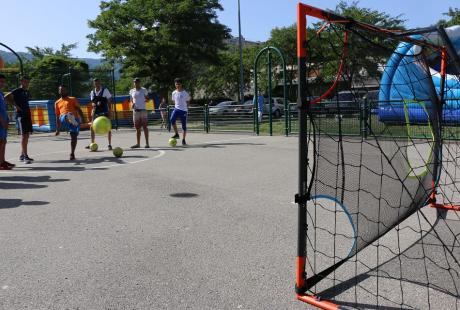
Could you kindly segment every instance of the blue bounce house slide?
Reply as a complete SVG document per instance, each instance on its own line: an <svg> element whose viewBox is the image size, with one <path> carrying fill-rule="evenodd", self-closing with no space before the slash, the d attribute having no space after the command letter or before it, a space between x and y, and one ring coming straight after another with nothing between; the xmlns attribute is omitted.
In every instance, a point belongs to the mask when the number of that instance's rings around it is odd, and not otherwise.
<svg viewBox="0 0 460 310"><path fill-rule="evenodd" d="M431 81L426 79L426 69L421 61L421 47L409 43L401 42L387 63L382 77L379 95L378 117L380 122L402 124L406 123L406 114L409 118L407 121L417 123L427 123L428 119L427 111L431 106L430 93ZM445 103L443 111L443 122L446 124L460 124L460 74L452 65L452 68L447 67L446 82L445 80L444 93ZM454 26L445 29L458 55L460 55L460 26ZM429 68L432 81L439 96L441 90L441 76L439 67L431 67ZM433 43L442 45L440 36L434 32L423 37L419 36L414 36L414 38L426 40ZM438 57L438 61L431 61L439 66L440 62L439 59L440 55L433 55L434 58Z"/></svg>

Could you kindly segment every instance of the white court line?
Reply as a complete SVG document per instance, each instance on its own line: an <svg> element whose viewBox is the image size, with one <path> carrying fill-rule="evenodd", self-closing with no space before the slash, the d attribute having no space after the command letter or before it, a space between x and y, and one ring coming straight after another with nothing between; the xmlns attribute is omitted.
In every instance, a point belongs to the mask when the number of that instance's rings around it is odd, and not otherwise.
<svg viewBox="0 0 460 310"><path fill-rule="evenodd" d="M143 162L160 158L164 156L166 152L162 150L158 150L159 154L153 157L146 158L131 162L118 163L109 165L94 167L89 167L84 169L80 171L71 171L51 170L29 171L23 171L16 169L4 171L0 171L0 174L40 174L72 172L82 172L90 170L94 170L105 169L115 167L119 167L124 166L130 164L135 164ZM217 143L221 143L244 140L260 138L260 136L253 136L249 137L245 137L232 139L211 141L195 144L190 145L192 146L197 146L210 144ZM58 151L54 152L44 153L35 154L34 157L44 156L54 154L65 153L69 151ZM94 152L94 154L98 154L98 152ZM95 156L89 156L94 158ZM35 165L33 163L29 165Z"/></svg>
<svg viewBox="0 0 460 310"><path fill-rule="evenodd" d="M80 171L73 171L51 170L29 171L24 171L15 169L11 170L4 171L0 171L0 174L43 174L71 172L82 172L92 170L97 170L110 168L115 167L120 167L125 166L131 164L135 164L140 163L145 161L157 159L162 157L167 153L162 150L158 150L159 154L153 157L150 157L134 161L129 162L125 161L122 163L117 163L109 165L93 167L85 167ZM48 154L62 153L63 152L53 152ZM95 156L91 156L92 158L97 157ZM69 163L73 163L70 160ZM46 155L45 153L41 155ZM77 161L78 164L78 158ZM29 164L32 165L34 164Z"/></svg>

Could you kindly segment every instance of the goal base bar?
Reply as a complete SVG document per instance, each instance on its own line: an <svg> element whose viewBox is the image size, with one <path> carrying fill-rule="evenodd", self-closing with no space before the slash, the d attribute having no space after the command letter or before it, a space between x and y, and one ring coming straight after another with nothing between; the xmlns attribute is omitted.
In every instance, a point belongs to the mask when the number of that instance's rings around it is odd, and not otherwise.
<svg viewBox="0 0 460 310"><path fill-rule="evenodd" d="M435 204L430 204L430 207L433 208L439 209L450 210L460 212L460 206L456 205L451 205L439 204L433 203Z"/></svg>
<svg viewBox="0 0 460 310"><path fill-rule="evenodd" d="M322 300L321 301L319 297L313 295L299 294L297 294L297 299L301 301L314 306L320 309L329 310L339 310L344 309L340 307L340 306L328 301Z"/></svg>

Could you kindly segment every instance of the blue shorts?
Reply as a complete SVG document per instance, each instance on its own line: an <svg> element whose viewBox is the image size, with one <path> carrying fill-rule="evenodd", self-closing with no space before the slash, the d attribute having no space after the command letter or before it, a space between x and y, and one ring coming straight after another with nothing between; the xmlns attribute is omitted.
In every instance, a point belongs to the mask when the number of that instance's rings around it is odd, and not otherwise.
<svg viewBox="0 0 460 310"><path fill-rule="evenodd" d="M70 135L74 136L78 136L80 128L80 124L79 119L75 117L72 113L68 113L60 116L61 128L62 129L69 131Z"/></svg>
<svg viewBox="0 0 460 310"><path fill-rule="evenodd" d="M183 131L186 131L187 129L187 112L182 110L178 109L175 108L172 113L170 119L171 124L175 124L178 117L179 118L180 118L182 126Z"/></svg>
<svg viewBox="0 0 460 310"><path fill-rule="evenodd" d="M0 139L5 139L6 141L7 135L7 129L5 129L2 127L0 127Z"/></svg>

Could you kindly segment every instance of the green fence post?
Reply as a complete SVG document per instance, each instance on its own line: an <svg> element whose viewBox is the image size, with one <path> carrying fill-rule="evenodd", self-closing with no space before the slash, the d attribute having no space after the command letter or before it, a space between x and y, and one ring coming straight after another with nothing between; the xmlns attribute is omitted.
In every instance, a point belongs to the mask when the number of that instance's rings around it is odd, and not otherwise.
<svg viewBox="0 0 460 310"><path fill-rule="evenodd" d="M366 97L364 100L363 118L363 125L362 123L363 129L363 135L364 139L367 139L368 132L368 116L369 112L368 109L369 103L368 105L368 100Z"/></svg>
<svg viewBox="0 0 460 310"><path fill-rule="evenodd" d="M260 134L259 129L258 108L258 80L257 71L258 61L263 50L259 52L259 53L256 57L254 65L254 86L253 107L253 112L254 130L257 136Z"/></svg>
<svg viewBox="0 0 460 310"><path fill-rule="evenodd" d="M207 104L204 105L205 127L205 132L208 133L209 133L209 105Z"/></svg>
<svg viewBox="0 0 460 310"><path fill-rule="evenodd" d="M269 49L267 54L268 62L268 94L269 114L269 135L272 136L273 134L273 124L272 105L272 65L271 52Z"/></svg>
<svg viewBox="0 0 460 310"><path fill-rule="evenodd" d="M368 135L371 131L372 121L372 114L370 112L370 105L368 102L366 105L366 128L365 137L367 140Z"/></svg>

